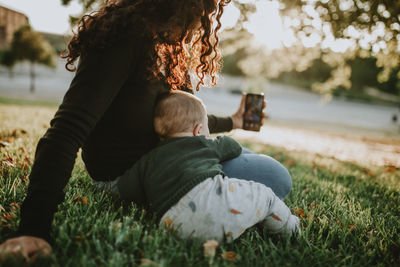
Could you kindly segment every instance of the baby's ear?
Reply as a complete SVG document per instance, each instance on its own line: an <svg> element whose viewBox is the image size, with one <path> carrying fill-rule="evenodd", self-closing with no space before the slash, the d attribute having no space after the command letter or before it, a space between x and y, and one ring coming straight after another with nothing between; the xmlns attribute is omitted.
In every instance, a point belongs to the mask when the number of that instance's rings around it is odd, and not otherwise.
<svg viewBox="0 0 400 267"><path fill-rule="evenodd" d="M201 132L203 128L203 124L199 123L201 124L196 124L193 129L193 136L197 136L201 135Z"/></svg>

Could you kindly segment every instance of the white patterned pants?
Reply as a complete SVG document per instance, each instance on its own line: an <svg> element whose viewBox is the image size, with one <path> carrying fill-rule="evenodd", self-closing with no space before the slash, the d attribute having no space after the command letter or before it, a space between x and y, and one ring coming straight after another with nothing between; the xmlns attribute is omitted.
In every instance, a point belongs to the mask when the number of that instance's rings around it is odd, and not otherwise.
<svg viewBox="0 0 400 267"><path fill-rule="evenodd" d="M204 241L210 239L221 241L225 239L229 241L236 239L248 228L258 223L260 223L272 233L286 233L301 232L299 219L291 213L289 209L284 202L277 197L270 188L260 183L218 175L212 178L209 178L199 184L190 191L176 204L167 211L161 218L160 225L166 225L168 228L177 230L178 235L184 238L197 238Z"/></svg>

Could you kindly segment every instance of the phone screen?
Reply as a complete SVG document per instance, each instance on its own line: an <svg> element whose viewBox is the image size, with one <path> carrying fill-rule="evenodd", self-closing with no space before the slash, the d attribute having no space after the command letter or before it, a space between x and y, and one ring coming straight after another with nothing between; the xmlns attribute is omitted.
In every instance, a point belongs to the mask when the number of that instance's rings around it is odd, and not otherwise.
<svg viewBox="0 0 400 267"><path fill-rule="evenodd" d="M260 130L262 117L262 112L264 99L264 95L262 94L254 94L248 93L246 96L245 110L244 114L243 123L243 129L247 130L258 131Z"/></svg>

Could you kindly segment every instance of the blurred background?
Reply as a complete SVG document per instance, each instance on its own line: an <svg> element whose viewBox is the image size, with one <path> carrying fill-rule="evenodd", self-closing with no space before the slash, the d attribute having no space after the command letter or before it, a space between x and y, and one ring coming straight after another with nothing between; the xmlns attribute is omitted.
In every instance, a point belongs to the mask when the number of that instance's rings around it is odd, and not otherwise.
<svg viewBox="0 0 400 267"><path fill-rule="evenodd" d="M400 167L400 1L394 0L379 1L365 0L233 0L226 8L222 19L221 48L224 62L219 84L216 88L202 88L197 94L206 104L209 112L218 115L229 115L235 112L239 104L242 92L264 92L267 102L267 119L261 132L235 131L232 135L240 139L275 145L289 149L323 154L347 161L355 161L366 165L371 164ZM74 74L65 70L64 61L58 56L65 48L72 33L71 29L80 16L96 8L103 0L0 0L0 99L24 99L60 103Z"/></svg>

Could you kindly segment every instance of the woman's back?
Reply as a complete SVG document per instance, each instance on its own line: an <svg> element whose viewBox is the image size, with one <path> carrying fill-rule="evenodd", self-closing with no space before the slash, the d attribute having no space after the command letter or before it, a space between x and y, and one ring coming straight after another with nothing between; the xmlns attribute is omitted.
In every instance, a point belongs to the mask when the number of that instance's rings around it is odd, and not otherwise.
<svg viewBox="0 0 400 267"><path fill-rule="evenodd" d="M82 155L88 171L92 178L96 180L107 180L112 179L120 175L131 166L144 154L156 146L158 142L158 138L153 129L153 109L156 98L160 93L169 89L160 82L145 82L136 77L133 73L118 93L113 102L104 114L89 136L83 147L83 153Z"/></svg>

